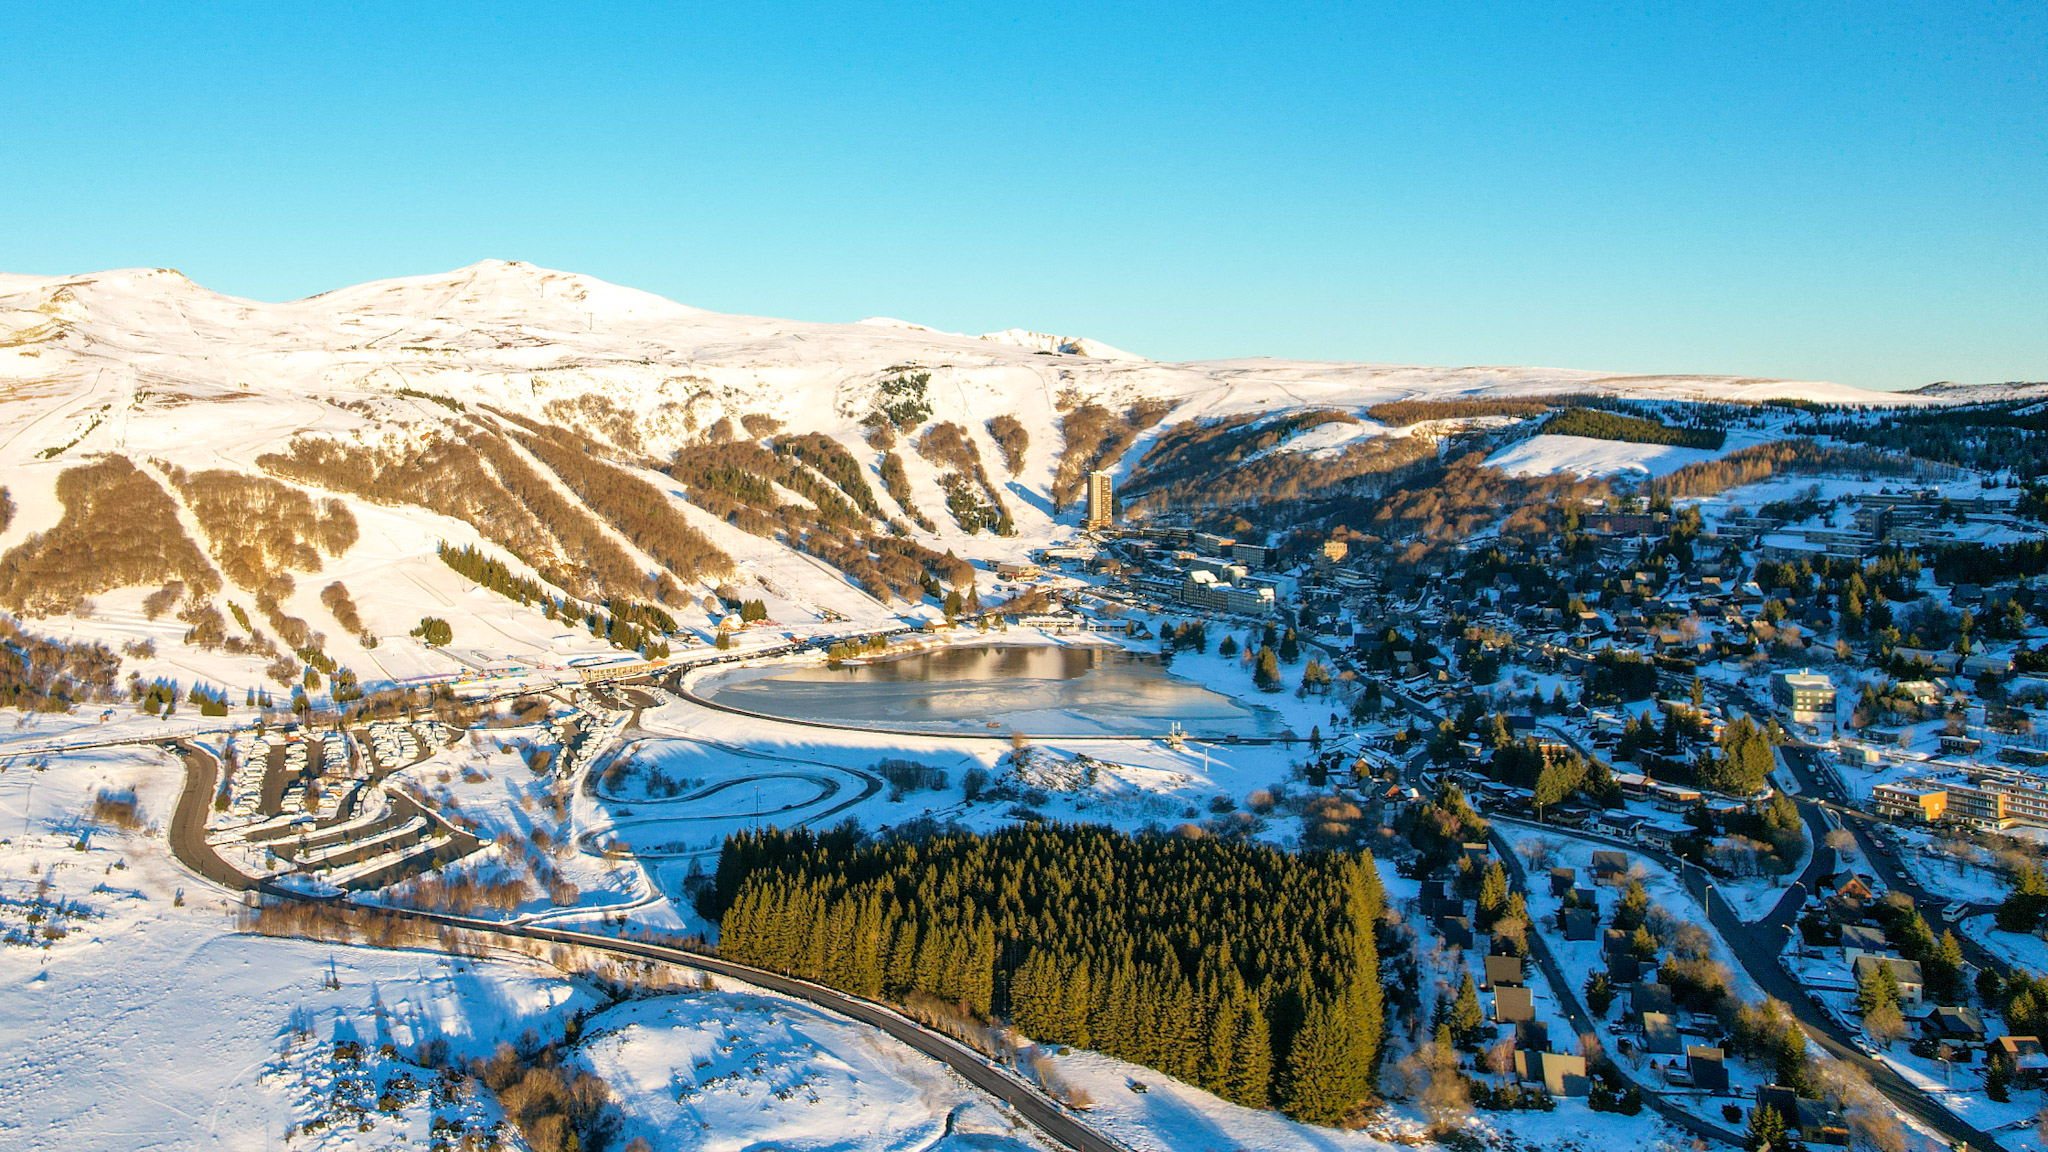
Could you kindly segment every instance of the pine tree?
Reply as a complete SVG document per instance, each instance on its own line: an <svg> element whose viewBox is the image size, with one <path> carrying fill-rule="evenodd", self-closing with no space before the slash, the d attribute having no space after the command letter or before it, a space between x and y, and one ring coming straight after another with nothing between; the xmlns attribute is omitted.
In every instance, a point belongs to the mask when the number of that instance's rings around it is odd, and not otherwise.
<svg viewBox="0 0 2048 1152"><path fill-rule="evenodd" d="M1900 1003L1901 991L1889 964L1879 959L1867 967L1858 981L1857 1005L1860 1011L1867 1015L1881 1007L1897 1007Z"/></svg>
<svg viewBox="0 0 2048 1152"><path fill-rule="evenodd" d="M1233 1027L1229 1077L1221 1089L1224 1097L1247 1107L1266 1108L1271 1106L1270 1080L1273 1057L1268 1022L1248 993L1236 1010L1240 1013L1238 1023Z"/></svg>
<svg viewBox="0 0 2048 1152"><path fill-rule="evenodd" d="M1500 861L1496 859L1490 862L1482 875L1477 902L1478 924L1483 929L1490 929L1505 909L1508 895L1505 871Z"/></svg>
<svg viewBox="0 0 2048 1152"><path fill-rule="evenodd" d="M1604 1019L1612 1004L1615 997L1615 992L1607 971L1594 971L1587 979L1583 989L1587 1009L1595 1019Z"/></svg>
<svg viewBox="0 0 2048 1152"><path fill-rule="evenodd" d="M1261 691L1278 692L1282 686L1278 656L1271 647L1264 647L1259 650L1254 676L1254 683Z"/></svg>
<svg viewBox="0 0 2048 1152"><path fill-rule="evenodd" d="M1455 1042L1461 1047L1473 1042L1484 1022L1483 1014L1472 975L1467 971L1464 975L1448 1020Z"/></svg>
<svg viewBox="0 0 2048 1152"><path fill-rule="evenodd" d="M1952 931L1944 931L1934 956L1928 962L1927 982L1938 1001L1949 1002L1960 999L1963 991L1961 985L1965 962L1959 942Z"/></svg>
<svg viewBox="0 0 2048 1152"><path fill-rule="evenodd" d="M1786 1120L1770 1105L1760 1104L1752 1108L1745 1146L1751 1152L1783 1152L1788 1148Z"/></svg>
<svg viewBox="0 0 2048 1152"><path fill-rule="evenodd" d="M1626 931L1632 930L1644 923L1648 911L1649 903L1647 892L1639 880L1631 880L1625 889L1613 915L1613 927Z"/></svg>
<svg viewBox="0 0 2048 1152"><path fill-rule="evenodd" d="M1293 1041L1288 1058L1282 1109L1289 1115L1304 1122L1333 1125L1343 1118L1353 1101L1344 1096L1346 1076L1343 1064L1346 1053L1342 1037L1343 1023L1330 1004L1320 998L1311 1002Z"/></svg>

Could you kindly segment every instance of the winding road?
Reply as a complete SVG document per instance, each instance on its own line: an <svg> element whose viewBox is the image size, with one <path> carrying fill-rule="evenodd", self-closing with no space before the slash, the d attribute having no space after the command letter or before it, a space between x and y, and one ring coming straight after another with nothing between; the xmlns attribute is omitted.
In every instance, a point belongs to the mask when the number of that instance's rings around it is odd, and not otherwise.
<svg viewBox="0 0 2048 1152"><path fill-rule="evenodd" d="M419 911L379 908L380 913L400 919L582 947L619 958L661 961L691 967L792 997L877 1028L919 1052L945 1063L970 1083L1005 1104L1049 1139L1079 1152L1128 1152L1123 1146L1091 1128L1073 1112L949 1036L923 1026L888 1007L819 985L671 945L623 939L537 925L493 921ZM171 821L170 842L173 854L181 864L211 882L236 892L256 891L280 900L324 902L244 875L225 862L205 839L206 814L218 780L219 762L201 746L183 740L171 746L183 758L186 778Z"/></svg>

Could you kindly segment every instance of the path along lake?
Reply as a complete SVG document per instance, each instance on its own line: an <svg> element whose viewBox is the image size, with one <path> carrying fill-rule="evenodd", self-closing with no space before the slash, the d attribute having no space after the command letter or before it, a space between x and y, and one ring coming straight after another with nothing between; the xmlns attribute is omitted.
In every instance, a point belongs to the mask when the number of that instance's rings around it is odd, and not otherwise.
<svg viewBox="0 0 2048 1152"><path fill-rule="evenodd" d="M788 720L914 732L1000 734L1013 730L1039 736L1164 736L1177 721L1189 735L1202 737L1282 735L1286 726L1274 710L1225 695L1173 674L1154 656L1101 646L1011 645L960 645L845 666L767 666L714 673L692 684L694 694L721 705Z"/></svg>

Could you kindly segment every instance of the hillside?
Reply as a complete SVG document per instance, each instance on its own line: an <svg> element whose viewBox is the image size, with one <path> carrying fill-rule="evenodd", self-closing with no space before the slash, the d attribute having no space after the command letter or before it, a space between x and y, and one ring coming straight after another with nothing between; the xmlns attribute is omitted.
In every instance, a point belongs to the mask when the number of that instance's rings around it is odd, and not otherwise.
<svg viewBox="0 0 2048 1152"><path fill-rule="evenodd" d="M708 634L728 607L706 597L719 588L796 631L885 621L975 577L961 560L1011 558L1072 532L1085 471L1105 466L1160 508L1338 491L1433 453L1452 420L1389 426L1363 416L1388 401L1605 395L1668 401L1924 402L1821 383L1493 367L1438 368L1264 360L1160 364L1093 340L1017 329L976 337L885 319L835 325L718 314L578 275L491 260L443 275L379 281L277 305L219 296L168 270L128 270L69 277L0 276L0 476L14 509L0 534L0 606L45 635L125 647L125 672L279 692L340 666L376 682L517 658L544 663L662 644L661 633ZM449 621L453 642L433 649L407 636L426 615ZM458 573L438 557L443 542L489 567Z"/></svg>

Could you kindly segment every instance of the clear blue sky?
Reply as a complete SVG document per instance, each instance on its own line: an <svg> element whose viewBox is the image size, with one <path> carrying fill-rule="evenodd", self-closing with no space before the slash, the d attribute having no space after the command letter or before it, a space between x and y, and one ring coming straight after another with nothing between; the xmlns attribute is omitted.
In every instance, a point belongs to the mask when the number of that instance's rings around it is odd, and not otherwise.
<svg viewBox="0 0 2048 1152"><path fill-rule="evenodd" d="M1541 4L721 6L699 5L211 4L15 4L0 29L0 92L9 124L0 154L0 270L47 273L168 265L219 291L272 300L502 256L587 273L717 310L833 321L883 314L973 333L1015 325L1089 336L1164 360L1244 355L1800 376L1875 387L2048 377L2048 7L2038 3L1685 4L1677 15Z"/></svg>

